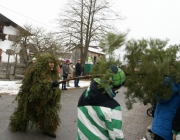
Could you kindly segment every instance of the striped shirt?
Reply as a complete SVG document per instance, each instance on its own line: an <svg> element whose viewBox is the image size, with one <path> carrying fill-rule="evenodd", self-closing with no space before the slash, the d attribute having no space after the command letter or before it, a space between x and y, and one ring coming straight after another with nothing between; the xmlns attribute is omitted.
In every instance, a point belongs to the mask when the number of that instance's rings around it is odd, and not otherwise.
<svg viewBox="0 0 180 140"><path fill-rule="evenodd" d="M106 107L92 106L86 106L82 107L79 107L78 110L78 140L123 140L122 123L122 117L121 110L120 106L116 107L117 108L111 109Z"/></svg>
<svg viewBox="0 0 180 140"><path fill-rule="evenodd" d="M78 131L77 140L123 140L124 136L123 137L122 126L122 115L121 108L118 102L104 94L103 94L97 90L93 90L96 88L92 85L91 88L87 96L87 90L85 90L83 94L81 96L78 103L78 121L77 119ZM95 99L93 98L96 97Z"/></svg>

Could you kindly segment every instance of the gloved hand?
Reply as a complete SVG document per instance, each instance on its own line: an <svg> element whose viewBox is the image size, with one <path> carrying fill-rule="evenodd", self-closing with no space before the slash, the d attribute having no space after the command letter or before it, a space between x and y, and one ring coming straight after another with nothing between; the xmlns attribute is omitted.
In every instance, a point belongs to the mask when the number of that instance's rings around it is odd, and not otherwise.
<svg viewBox="0 0 180 140"><path fill-rule="evenodd" d="M110 98L114 98L116 96L116 92L109 88L111 87L107 86L106 85L105 90L109 96Z"/></svg>
<svg viewBox="0 0 180 140"><path fill-rule="evenodd" d="M52 87L58 87L59 85L57 81L53 81L52 83Z"/></svg>

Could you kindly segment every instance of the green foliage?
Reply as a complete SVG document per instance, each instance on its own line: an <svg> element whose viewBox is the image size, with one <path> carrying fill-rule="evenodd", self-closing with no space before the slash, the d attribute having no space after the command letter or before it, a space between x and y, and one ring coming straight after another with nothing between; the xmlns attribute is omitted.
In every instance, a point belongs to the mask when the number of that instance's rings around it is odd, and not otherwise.
<svg viewBox="0 0 180 140"><path fill-rule="evenodd" d="M169 85L165 86L163 82L166 76L174 77L176 78L176 82L180 82L180 67L178 63L177 61L176 63L176 55L179 50L179 46L174 45L166 49L166 44L167 46L168 40L164 41L157 39L153 39L147 40L144 39L140 40L131 40L127 42L126 47L127 54L126 54L124 59L128 61L128 63L124 70L125 70L128 75L127 78L125 85L128 89L129 90L125 93L126 95L127 102L126 103L128 109L132 109L134 103L138 100L144 102L142 101L146 101L150 103L154 103L156 102L155 98L159 100L162 99L166 100L170 97L172 93Z"/></svg>
<svg viewBox="0 0 180 140"><path fill-rule="evenodd" d="M103 81L104 81L103 83L99 84L99 88L103 88L107 86L108 84L111 88L112 86L112 78L111 80L110 76L111 78L114 73L109 68L110 65L115 65L119 66L120 64L120 62L118 61L113 60L115 59L109 60L108 61L104 58L101 58L94 66L90 73L92 75L96 75L92 78L95 78L97 74L98 75L103 75L99 78Z"/></svg>
<svg viewBox="0 0 180 140"><path fill-rule="evenodd" d="M125 40L125 38L127 34L123 33L125 34L121 33L117 34L113 33L107 33L103 38L100 43L100 47L104 50L102 51L107 53L108 55L109 53L110 60L113 56L113 54L115 50L119 48L124 44Z"/></svg>
<svg viewBox="0 0 180 140"><path fill-rule="evenodd" d="M58 112L60 109L60 104L61 92L59 88L54 88L51 86L51 82L54 81L58 81L59 79L58 73L57 71L58 61L56 57L52 55L48 54L44 54L40 56L39 56L34 64L28 68L26 72L22 81L22 86L21 86L18 94L17 95L15 100L18 102L17 107L12 115L11 114L10 120L10 124L9 124L11 131L26 131L29 127L31 128L35 127L41 130L51 132L55 132L60 122L60 118L59 117ZM50 60L54 60L55 67L54 70L50 70L49 63Z"/></svg>

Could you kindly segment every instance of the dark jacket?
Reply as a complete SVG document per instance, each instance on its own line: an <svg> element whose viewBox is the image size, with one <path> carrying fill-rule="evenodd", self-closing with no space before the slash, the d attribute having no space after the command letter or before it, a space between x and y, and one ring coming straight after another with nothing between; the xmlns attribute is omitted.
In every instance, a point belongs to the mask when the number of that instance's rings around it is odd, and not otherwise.
<svg viewBox="0 0 180 140"><path fill-rule="evenodd" d="M68 76L69 72L69 65L65 63L63 66L63 76Z"/></svg>
<svg viewBox="0 0 180 140"><path fill-rule="evenodd" d="M82 70L81 64L77 63L75 66L75 73L78 77L79 75L80 77Z"/></svg>

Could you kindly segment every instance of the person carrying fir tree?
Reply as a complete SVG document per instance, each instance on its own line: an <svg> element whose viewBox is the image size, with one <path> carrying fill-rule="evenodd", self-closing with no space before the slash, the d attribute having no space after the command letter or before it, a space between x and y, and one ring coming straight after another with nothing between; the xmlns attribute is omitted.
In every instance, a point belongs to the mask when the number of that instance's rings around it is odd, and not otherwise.
<svg viewBox="0 0 180 140"><path fill-rule="evenodd" d="M44 55L37 57L36 62L32 67L29 67L26 72L22 81L22 85L15 99L17 102L17 107L11 116L9 125L10 129L12 132L19 131L25 131L29 128L33 128L34 127L42 131L43 133L44 134L54 138L56 137L55 133L60 123L60 119L59 117L58 110L59 112L61 107L60 103L61 95L61 90L59 89L59 85L57 82L59 78L57 69L58 65L58 61L56 57L53 55L48 54L44 54Z"/></svg>
<svg viewBox="0 0 180 140"><path fill-rule="evenodd" d="M124 85L126 78L125 73L119 68L115 65L110 65L107 69L107 75L101 78L94 78L91 83L89 88L86 89L80 97L79 99L78 106L78 122L77 120L78 131L77 140L123 140L124 136L122 130L122 115L121 108L120 104L113 98L117 95L116 94L115 90L117 90L122 86Z"/></svg>

